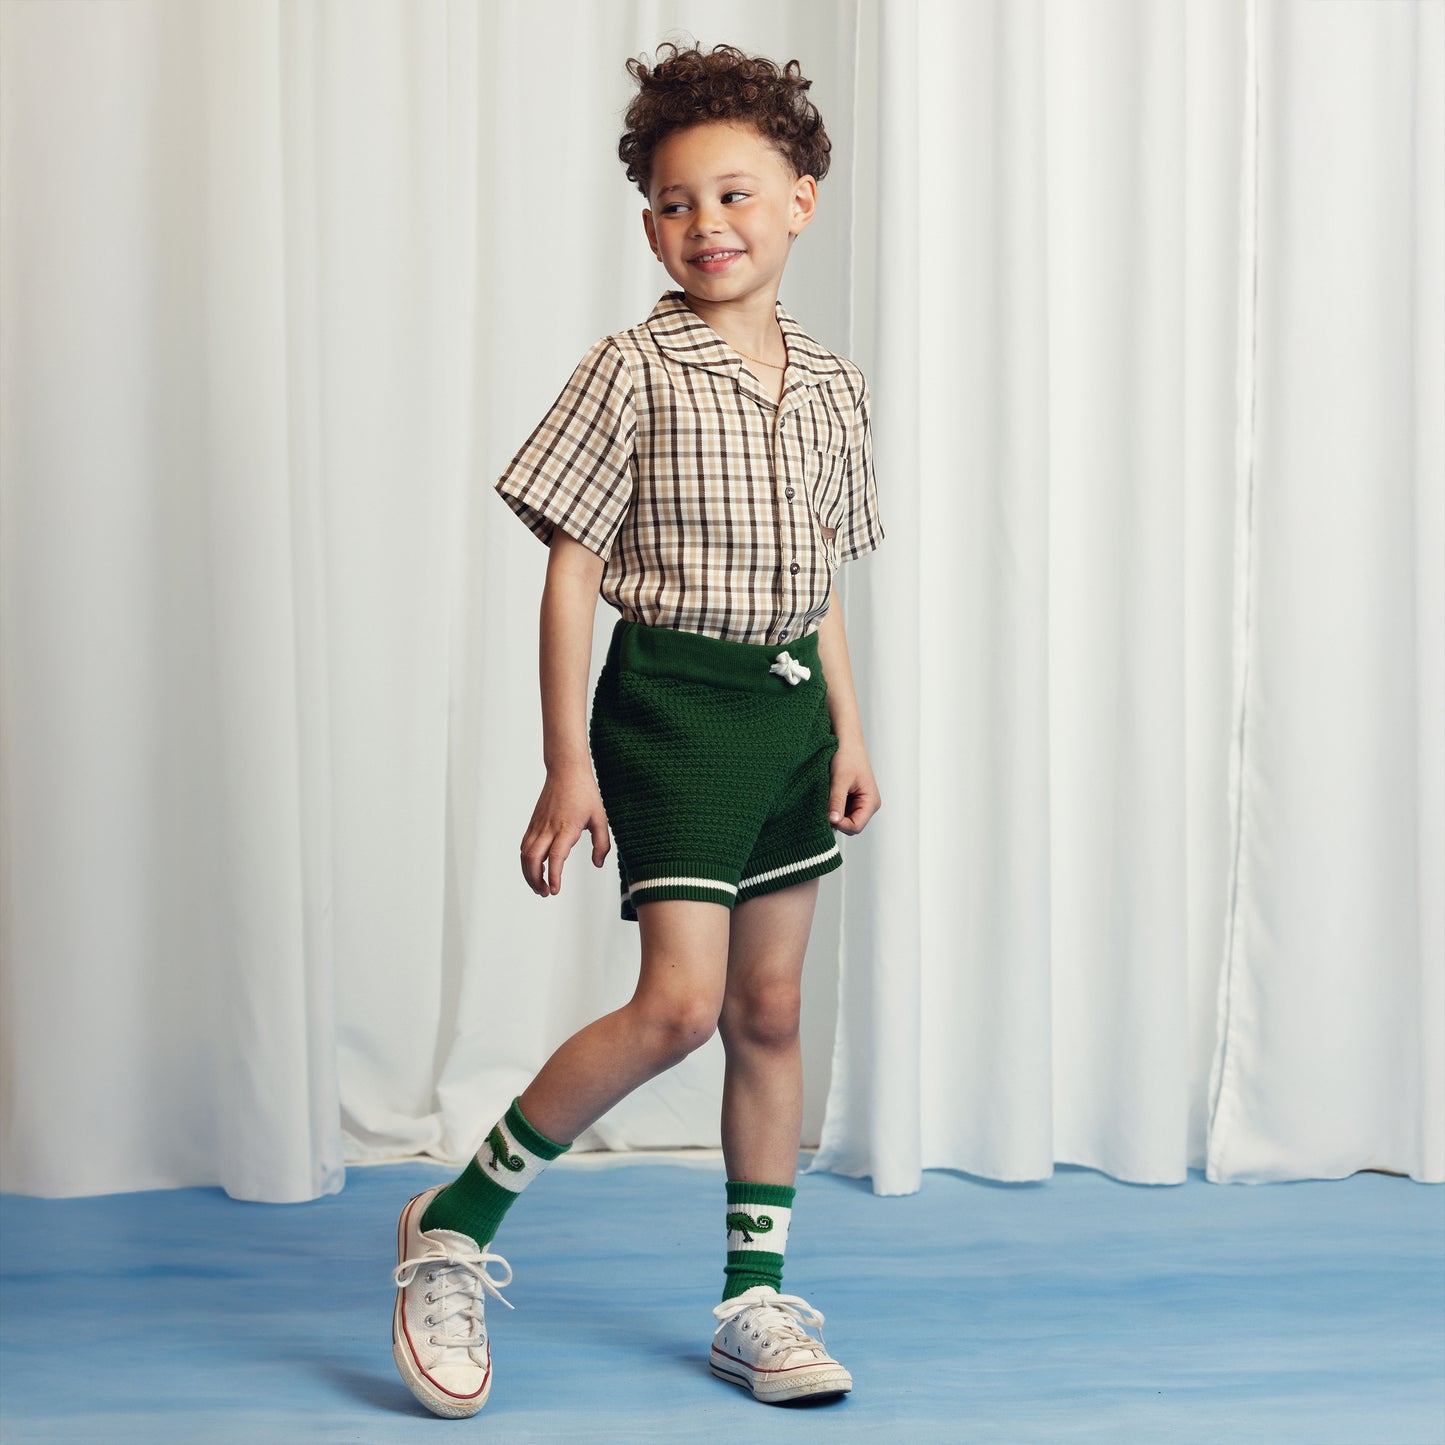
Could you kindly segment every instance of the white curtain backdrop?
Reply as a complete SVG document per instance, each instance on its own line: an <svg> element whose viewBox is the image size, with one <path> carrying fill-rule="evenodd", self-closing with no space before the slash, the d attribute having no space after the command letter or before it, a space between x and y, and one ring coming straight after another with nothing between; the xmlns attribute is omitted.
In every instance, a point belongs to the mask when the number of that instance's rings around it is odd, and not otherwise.
<svg viewBox="0 0 1445 1445"><path fill-rule="evenodd" d="M1445 7L1268 2L1254 5L882 5L876 96L860 98L859 137L877 136L875 243L859 289L862 364L873 372L892 545L854 582L848 619L871 710L885 809L849 855L837 1052L818 1168L870 1175L879 1193L914 1190L924 1167L951 1167L998 1179L1039 1179L1065 1161L1140 1183L1180 1182L1190 1166L1221 1182L1337 1176L1370 1167L1445 1178L1445 242Z"/></svg>
<svg viewBox="0 0 1445 1445"><path fill-rule="evenodd" d="M808 1122L825 1166L904 1192L931 1166L1020 1180L1075 1161L1130 1180L1328 1178L1368 1166L1445 1179L1445 4L796 0L700 3L167 0L0 5L0 1100L4 1188L54 1196L217 1182L238 1198L297 1201L341 1188L346 1162L419 1153L459 1160L565 1034L631 992L638 932L617 918L615 867L573 852L559 899L537 900L522 883L516 851L542 779L535 637L545 554L490 486L589 343L644 316L664 286L615 152L628 56L684 35L803 61L837 150L782 300L819 338L856 357L872 381L884 548L839 575L883 810L822 890L807 972ZM716 1144L720 1056L715 1043L614 1110L582 1147ZM598 609L593 673L614 614Z"/></svg>
<svg viewBox="0 0 1445 1445"><path fill-rule="evenodd" d="M218 1182L239 1198L297 1201L342 1187L344 1161L410 1154L462 1157L566 1033L626 999L635 983L638 931L618 918L615 856L600 871L575 852L558 899L537 900L520 876L518 847L543 779L536 649L545 553L490 487L593 340L642 318L670 282L645 245L641 208L614 151L631 84L622 63L677 31L805 61L842 159L783 299L824 340L846 347L855 11L829 3L733 5L726 37L701 4L214 1L0 4L0 406L0 580L4 1187L54 1195ZM612 1111L584 1146L717 1144L721 1057L716 1044ZM831 1056L838 897L821 903L809 980L810 1126L816 1140ZM614 613L598 610L595 674Z"/></svg>

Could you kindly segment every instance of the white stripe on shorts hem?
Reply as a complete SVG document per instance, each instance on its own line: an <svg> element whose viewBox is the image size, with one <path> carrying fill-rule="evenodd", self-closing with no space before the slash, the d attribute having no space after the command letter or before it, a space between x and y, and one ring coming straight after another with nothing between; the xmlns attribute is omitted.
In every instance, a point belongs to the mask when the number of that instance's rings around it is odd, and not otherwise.
<svg viewBox="0 0 1445 1445"><path fill-rule="evenodd" d="M747 887L779 877L789 873L802 870L824 861L840 852L836 842L830 849L813 857L778 867L740 881L739 888Z"/></svg>
<svg viewBox="0 0 1445 1445"><path fill-rule="evenodd" d="M685 886L711 888L735 895L740 885L736 886L719 880L695 877L658 877L631 884L628 890L628 897L634 896L639 890L668 886Z"/></svg>

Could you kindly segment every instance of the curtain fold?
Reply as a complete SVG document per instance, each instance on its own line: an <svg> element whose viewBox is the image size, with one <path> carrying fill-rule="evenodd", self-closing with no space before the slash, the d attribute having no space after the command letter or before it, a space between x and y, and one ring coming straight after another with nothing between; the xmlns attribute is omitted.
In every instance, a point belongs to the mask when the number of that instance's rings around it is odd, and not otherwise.
<svg viewBox="0 0 1445 1445"><path fill-rule="evenodd" d="M884 212L903 205L914 154L928 211L918 229L923 294L883 304L896 257L879 246L878 403L890 419L895 356L918 356L917 378L901 378L918 412L879 441L885 474L920 477L920 522L878 566L918 576L927 662L899 658L886 634L859 673L883 672L875 703L885 804L876 848L898 849L896 835L922 839L915 887L890 886L869 869L848 879L839 1042L819 1167L870 1176L879 1193L909 1192L929 1166L1012 1180L1046 1178L1057 1159L1143 1182L1181 1181L1190 1160L1191 1082L1207 1066L1213 1035L1190 1006L1212 947L1207 895L1223 840L1221 752L1185 724L1224 715L1228 557L1224 387L1231 336L1211 322L1190 334L1187 281L1232 287L1233 271L1188 275L1232 236L1232 171L1212 154L1214 188L1195 184L1184 160L1207 114L1212 144L1228 147L1232 79L1226 35L1191 49L1185 36L1205 22L1181 5L1109 12L1077 7L882 5L877 167ZM852 984L860 973L916 990L918 1088L904 1106L879 1098L878 1076L911 1047L907 1022L891 1031ZM885 950L851 925L884 917ZM889 734L918 706L918 739ZM1186 526L1191 495L1215 498ZM899 798L900 773L919 781Z"/></svg>
<svg viewBox="0 0 1445 1445"><path fill-rule="evenodd" d="M1218 1182L1342 1176L1367 1167L1445 1179L1445 656L1445 427L1445 11L1441 7L1273 6L1250 3L1253 96L1246 176L1256 195L1243 296L1249 344L1241 347L1239 606L1230 801L1232 870L1227 954L1219 1001L1221 1040L1211 1082L1208 1176Z"/></svg>

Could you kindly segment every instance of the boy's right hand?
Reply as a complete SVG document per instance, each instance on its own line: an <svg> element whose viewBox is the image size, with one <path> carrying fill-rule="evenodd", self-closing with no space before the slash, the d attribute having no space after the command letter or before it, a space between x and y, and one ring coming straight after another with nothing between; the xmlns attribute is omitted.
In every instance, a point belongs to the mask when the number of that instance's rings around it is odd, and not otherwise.
<svg viewBox="0 0 1445 1445"><path fill-rule="evenodd" d="M590 766L586 763L550 769L521 845L521 867L529 887L543 898L560 892L563 863L584 831L592 831L592 862L601 868L610 849L609 828L601 796Z"/></svg>

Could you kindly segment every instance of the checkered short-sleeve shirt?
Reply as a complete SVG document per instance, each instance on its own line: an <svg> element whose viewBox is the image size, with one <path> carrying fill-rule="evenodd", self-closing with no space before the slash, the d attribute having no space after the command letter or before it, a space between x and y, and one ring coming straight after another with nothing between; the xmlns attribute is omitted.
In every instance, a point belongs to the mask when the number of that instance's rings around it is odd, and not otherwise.
<svg viewBox="0 0 1445 1445"><path fill-rule="evenodd" d="M779 303L776 312L789 357L781 400L775 404L737 352L687 306L682 291L668 291L642 324L597 341L496 484L497 491L545 544L558 526L605 559L600 595L627 619L739 641L776 644L815 630L828 609L831 578L839 565L872 551L882 539L873 472L867 383L856 366L809 337Z"/></svg>

